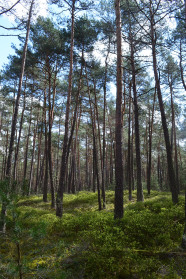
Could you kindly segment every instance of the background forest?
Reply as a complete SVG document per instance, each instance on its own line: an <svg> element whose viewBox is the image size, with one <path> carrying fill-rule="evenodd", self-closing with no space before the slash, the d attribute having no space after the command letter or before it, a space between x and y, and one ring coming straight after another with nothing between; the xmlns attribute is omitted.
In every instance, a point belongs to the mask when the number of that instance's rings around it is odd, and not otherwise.
<svg viewBox="0 0 186 279"><path fill-rule="evenodd" d="M15 54L9 56L8 61L1 69L0 76L0 196L1 209L0 231L4 232L5 243L11 242L15 247L17 261L10 277L5 270L2 278L149 278L145 275L147 271L146 264L149 255L143 237L149 236L148 245L165 251L174 249L182 240L182 247L186 248L186 231L184 215L184 192L186 185L186 124L185 120L186 62L186 1L142 0L91 1L69 0L50 0L47 4L47 16L39 16L37 1L20 0L10 2L0 1L0 17L7 16L14 19L12 26L0 26L0 30L6 30L6 35L16 34L20 42L19 46L13 46ZM30 241L38 245L52 241L52 234L56 233L57 238L63 231L64 243L60 242L62 250L67 244L72 257L85 249L89 260L86 266L74 276L76 262L72 261L72 271L51 275L53 262L48 263L44 257L41 267L50 268L41 275L38 270L30 275L26 268L35 270L37 265L24 263L20 252L27 240L23 227L28 227L32 233ZM111 243L117 243L118 236L118 245L117 250L118 256L122 245L128 249L143 249L144 264L139 270L139 264L141 258L132 254L122 256L127 266L126 270L118 267L118 259L116 254L105 267L108 276L104 277L103 265L96 262L96 257L89 258L96 250L100 258L108 252L103 243L112 250L106 257L114 253ZM182 255L175 259L171 253L169 259L173 262L161 272L153 271L153 264L148 267L151 278L175 278L185 276ZM67 223L67 214L77 207L85 210L85 214L72 217L75 223ZM82 244L74 249L68 244L80 238L87 238L82 249ZM149 222L149 232L144 220L149 217L150 210L154 224ZM167 233L164 238L160 239L160 230L164 223ZM19 14L17 8L20 4L27 13ZM97 273L91 273L94 261L98 268ZM103 239L96 239L97 230L102 232ZM86 226L91 229L94 236L84 232ZM2 261L6 263L0 267L4 271L7 267L6 256ZM4 251L12 251L10 246L0 247ZM161 259L157 259L157 267L162 270ZM142 232L135 239L134 230ZM25 219L33 214L28 225ZM63 262L64 271L70 262ZM128 240L121 232L128 232ZM157 243L151 243L153 237L157 238ZM136 263L136 269L131 267L132 261ZM78 265L82 266L81 259L77 258ZM96 241L89 246L91 238ZM128 205L125 214L123 205ZM45 213L48 224L44 224ZM27 262L33 256L27 255ZM180 269L175 272L176 264ZM150 230L157 226L157 231ZM111 232L112 225L116 230ZM130 225L130 218L134 218ZM59 245L58 238L55 245Z"/></svg>

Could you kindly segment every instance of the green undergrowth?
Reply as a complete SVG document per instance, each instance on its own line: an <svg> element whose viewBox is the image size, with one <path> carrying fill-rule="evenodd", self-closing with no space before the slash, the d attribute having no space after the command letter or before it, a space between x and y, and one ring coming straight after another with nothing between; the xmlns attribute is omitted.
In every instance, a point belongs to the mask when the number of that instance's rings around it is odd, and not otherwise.
<svg viewBox="0 0 186 279"><path fill-rule="evenodd" d="M55 210L50 208L50 202L44 203L41 196L35 196L16 199L9 208L7 223L7 235L1 235L0 250L0 278L47 279L78 279L83 278L88 279L145 278L186 278L186 253L180 249L180 245L184 227L184 199L181 195L178 205L173 205L170 194L152 191L151 196L144 192L145 201L136 203L136 192L134 192L132 201L128 202L128 191L124 195L124 219L114 221L113 214L114 191L106 191L107 208L98 212L97 193L81 192L74 195L70 194L64 195L64 213L61 219L55 216Z"/></svg>

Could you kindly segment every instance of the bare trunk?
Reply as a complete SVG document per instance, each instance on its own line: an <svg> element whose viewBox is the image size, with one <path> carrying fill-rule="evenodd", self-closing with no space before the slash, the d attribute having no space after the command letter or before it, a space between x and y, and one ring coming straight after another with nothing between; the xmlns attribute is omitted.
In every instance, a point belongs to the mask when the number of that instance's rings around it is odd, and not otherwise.
<svg viewBox="0 0 186 279"><path fill-rule="evenodd" d="M89 101L90 109L91 118L92 126L93 144L93 158L94 164L95 176L97 180L97 184L98 198L98 207L100 211L102 208L101 199L100 186L99 173L98 166L97 143L97 136L96 129L97 131L96 124L96 114L95 107L93 110L92 106L92 102L90 92L89 84L88 80L87 69L85 65L86 77L87 84L88 90Z"/></svg>
<svg viewBox="0 0 186 279"><path fill-rule="evenodd" d="M116 146L115 167L115 177L116 181L115 192L115 206L114 217L117 218L122 218L124 213L123 206L123 168L122 147L122 125L123 127L122 118L122 46L121 25L120 3L120 0L116 0L115 3L116 23L116 27L117 49L117 87L116 108L116 114L115 135Z"/></svg>
<svg viewBox="0 0 186 279"><path fill-rule="evenodd" d="M133 39L130 31L130 37L131 55L131 59L132 77L132 83L134 98L133 102L134 104L134 108L135 126L135 137L136 155L137 174L137 201L143 201L143 196L142 179L141 174L142 176L141 163L141 159L140 140L139 121L139 113L137 96L136 83L136 74L134 56L134 52Z"/></svg>
<svg viewBox="0 0 186 279"><path fill-rule="evenodd" d="M182 42L180 38L180 63L179 61L180 68L181 80L184 88L186 91L186 84L184 79L184 75L182 63Z"/></svg>
<svg viewBox="0 0 186 279"><path fill-rule="evenodd" d="M32 108L31 106L30 116L28 130L27 138L26 142L25 153L24 159L25 157L24 164L24 169L23 180L23 184L26 179L27 171L28 155L28 150L30 135L31 128L32 116Z"/></svg>
<svg viewBox="0 0 186 279"><path fill-rule="evenodd" d="M153 104L151 120L150 119L150 114L149 117L149 141L148 148L149 146L148 154L148 158L147 175L147 187L148 193L150 196L151 184L151 173L152 157L152 133L153 129L154 113L155 104L156 92L156 88L155 90Z"/></svg>
<svg viewBox="0 0 186 279"><path fill-rule="evenodd" d="M32 0L29 12L29 16L27 24L27 30L25 42L23 52L22 58L21 71L19 81L18 91L17 96L15 107L14 116L13 114L12 124L10 141L9 148L9 152L6 170L6 176L9 177L10 177L11 171L11 167L13 148L15 135L17 120L19 105L21 93L23 79L25 67L26 58L28 41L29 37L30 27L31 18L32 14L32 11L34 0Z"/></svg>
<svg viewBox="0 0 186 279"><path fill-rule="evenodd" d="M48 102L49 106L48 117L48 154L49 172L50 180L51 200L51 208L55 208L55 193L54 189L53 172L53 167L52 148L52 135L53 117L55 100L56 86L55 87L56 75L54 78L53 95L53 99L51 102L51 77L50 68L48 64L48 68L49 78L48 76L49 82L49 87Z"/></svg>
<svg viewBox="0 0 186 279"><path fill-rule="evenodd" d="M46 202L47 202L48 185L48 139L47 132L48 134L47 129L48 131L47 126L47 120L46 103L46 90L45 88L44 95L44 103L45 119L45 152L44 150L45 154L44 156L45 160L44 159L45 167L44 181L43 186L43 201Z"/></svg>
<svg viewBox="0 0 186 279"><path fill-rule="evenodd" d="M103 158L102 154L101 139L100 127L99 118L97 102L96 89L96 83L94 80L94 86L95 108L96 117L95 122L97 119L98 130L98 134L99 150L101 152L98 152L98 154L100 153L101 169L101 173L103 174ZM103 187L103 181L102 183L102 193L103 205L103 209L105 209L106 205L105 187L105 184ZM98 163L98 169L99 167L99 160L98 158L97 165ZM96 127L95 128L96 130ZM100 181L100 178L99 179Z"/></svg>
<svg viewBox="0 0 186 279"><path fill-rule="evenodd" d="M24 111L25 111L26 95L24 90L23 110L22 108L22 110L20 124L19 131L18 140L15 153L15 160L14 165L13 176L13 180L17 179L16 178L16 171L18 160L19 148L21 136L23 123ZM25 85L26 87L26 82Z"/></svg>
<svg viewBox="0 0 186 279"><path fill-rule="evenodd" d="M62 157L61 162L61 166L59 183L56 201L56 216L62 217L63 211L63 196L65 185L64 185L66 169L68 161L67 152L68 143L69 123L70 108L71 102L72 85L73 67L74 37L74 28L75 0L73 0L72 3L71 27L71 39L70 58L70 63L69 80L68 93L66 109L65 126L65 131L63 143Z"/></svg>
<svg viewBox="0 0 186 279"><path fill-rule="evenodd" d="M167 156L168 172L170 188L172 193L172 200L174 203L178 203L178 192L176 187L176 183L175 174L173 166L173 162L171 154L171 147L170 143L168 130L164 108L159 78L157 68L156 49L155 33L154 26L154 16L152 10L151 11L151 36L153 63L153 67L156 85L157 93L159 102L159 106L161 115L163 129Z"/></svg>
<svg viewBox="0 0 186 279"><path fill-rule="evenodd" d="M32 187L33 175L34 165L35 149L36 135L37 131L37 127L38 126L34 127L33 143L32 153L31 164L30 171L29 186L28 195L32 194L31 193ZM38 123L38 118L37 120L37 125Z"/></svg>
<svg viewBox="0 0 186 279"><path fill-rule="evenodd" d="M174 148L174 162L175 168L176 180L176 184L178 193L180 192L179 181L179 171L178 164L177 147L176 132L175 115L174 107L173 96L173 91L171 77L169 80L169 85L171 96L171 103L172 119L172 138L171 143L172 157L173 155L173 146Z"/></svg>
<svg viewBox="0 0 186 279"><path fill-rule="evenodd" d="M128 157L127 172L128 182L129 196L129 200L132 200L132 192L131 175L131 84L130 82L129 89L129 109L128 126Z"/></svg>
<svg viewBox="0 0 186 279"><path fill-rule="evenodd" d="M107 89L106 91L107 83L107 74L108 62L108 58L110 50L110 39L109 41L108 52L106 56L105 63L105 69L104 84L103 88L104 92L104 101L103 118L103 140L102 163L102 191L103 205L103 209L107 208L106 207L105 187L106 169L105 161L106 153L106 138L105 140L106 134L106 101Z"/></svg>

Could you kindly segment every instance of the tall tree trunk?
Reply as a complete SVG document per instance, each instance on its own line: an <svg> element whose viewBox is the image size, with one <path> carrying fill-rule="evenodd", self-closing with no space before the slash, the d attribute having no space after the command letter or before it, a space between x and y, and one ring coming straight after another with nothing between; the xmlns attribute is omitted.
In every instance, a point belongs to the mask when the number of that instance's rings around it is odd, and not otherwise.
<svg viewBox="0 0 186 279"><path fill-rule="evenodd" d="M133 152L134 148L134 114L133 112L132 115L132 131L131 146L131 178L132 190L134 191L135 186L133 185L135 184L134 181L134 155L133 157L134 150ZM133 111L134 112L134 108L132 109Z"/></svg>
<svg viewBox="0 0 186 279"><path fill-rule="evenodd" d="M43 128L40 129L42 130L38 131L38 146L37 161L37 167L36 178L35 187L34 191L36 195L38 193L39 183L40 181L39 180L41 168L41 145L43 133ZM44 116L45 111L43 110L41 122L43 126ZM37 129L39 130L39 128Z"/></svg>
<svg viewBox="0 0 186 279"><path fill-rule="evenodd" d="M91 118L92 126L93 144L93 157L95 172L95 177L97 178L97 182L98 200L98 207L100 211L102 208L101 199L100 186L99 173L98 166L97 143L97 139L96 116L96 111L95 106L93 110L92 106L92 102L90 93L90 89L88 79L86 64L85 66L86 78L88 90L89 101L90 109Z"/></svg>
<svg viewBox="0 0 186 279"><path fill-rule="evenodd" d="M137 201L143 201L143 196L142 179L141 174L142 176L141 163L141 159L140 140L139 121L139 113L137 96L136 83L136 74L134 56L134 51L133 40L131 30L130 31L130 39L131 55L131 59L132 77L132 83L134 98L133 102L134 104L134 108L135 126L135 139L136 153L136 157L137 175Z"/></svg>
<svg viewBox="0 0 186 279"><path fill-rule="evenodd" d="M174 105L173 98L172 77L168 76L169 87L170 89L171 98L171 102L172 120L172 134L171 143L172 157L173 155L173 149L174 151L174 162L175 168L176 180L176 184L178 193L180 192L179 183L179 171L178 164L177 147L176 132L175 115Z"/></svg>
<svg viewBox="0 0 186 279"><path fill-rule="evenodd" d="M47 122L47 117L46 104L47 106L46 101L47 97L46 94L46 90L45 88L44 95L44 104L45 118L45 122L44 120L45 124L45 149L44 153L45 152L44 156L45 160L44 159L45 167L44 181L43 186L43 201L46 202L47 202L48 185L48 137L47 133L48 135Z"/></svg>
<svg viewBox="0 0 186 279"><path fill-rule="evenodd" d="M36 136L38 124L38 119L39 113L38 111L37 122L36 127L34 123L34 127L33 142L32 153L31 164L30 171L29 186L28 195L30 196L32 188L33 174L34 168L34 164L35 150Z"/></svg>
<svg viewBox="0 0 186 279"><path fill-rule="evenodd" d="M150 113L149 116L149 139L148 148L149 146L148 153L148 157L147 174L147 187L148 193L150 196L151 184L151 173L152 157L152 134L153 128L154 114L155 104L156 94L156 90L155 88L153 103L152 113L151 120L150 119Z"/></svg>
<svg viewBox="0 0 186 279"><path fill-rule="evenodd" d="M49 85L48 102L49 106L48 115L48 153L49 173L50 179L51 200L51 208L55 208L55 193L54 189L53 172L53 167L52 148L52 132L53 120L54 106L55 102L56 84L55 86L56 80L56 75L54 78L53 95L53 99L51 102L51 94L52 96L51 89L51 73L49 63L47 59L48 69L48 77Z"/></svg>
<svg viewBox="0 0 186 279"><path fill-rule="evenodd" d="M48 196L47 198L48 192L48 150L46 136L45 137L45 158L44 165L45 163L44 174L43 193L43 201L46 202L48 201Z"/></svg>
<svg viewBox="0 0 186 279"><path fill-rule="evenodd" d="M183 86L186 92L186 84L184 79L184 75L182 61L183 57L182 59L182 41L180 38L180 59L179 63L180 69L181 79Z"/></svg>
<svg viewBox="0 0 186 279"><path fill-rule="evenodd" d="M151 19L151 39L152 47L153 67L154 73L158 98L160 111L161 115L162 124L164 135L167 156L168 172L170 188L172 193L172 199L173 203L178 203L178 192L176 186L175 172L174 171L173 162L171 152L171 147L170 143L168 130L164 108L161 90L160 86L160 82L158 74L157 66L156 49L156 39L154 21L154 15L152 9L152 1L150 0L151 7L150 11Z"/></svg>
<svg viewBox="0 0 186 279"><path fill-rule="evenodd" d="M103 205L103 209L106 208L106 202L105 191L105 187L106 169L105 159L106 155L106 138L105 140L106 134L106 106L107 88L107 79L108 63L108 59L110 51L110 35L109 38L108 51L105 60L105 68L104 83L103 87L104 93L104 101L103 118L103 141L102 164L102 191Z"/></svg>
<svg viewBox="0 0 186 279"><path fill-rule="evenodd" d="M15 153L15 160L14 165L13 176L13 180L17 179L16 178L16 171L18 160L19 148L21 136L23 123L24 111L25 111L26 95L25 93L26 87L24 91L23 107L22 111L21 116L19 131L18 140ZM25 88L26 86L26 81L25 83Z"/></svg>
<svg viewBox="0 0 186 279"><path fill-rule="evenodd" d="M89 185L89 174L90 176L89 171L89 153L88 140L88 136L86 133L86 170L85 179L88 190L90 190Z"/></svg>
<svg viewBox="0 0 186 279"><path fill-rule="evenodd" d="M58 136L57 151L56 167L56 175L55 184L56 188L59 182L59 160L60 144L60 138L61 122L61 116L62 116L60 113L59 121Z"/></svg>
<svg viewBox="0 0 186 279"><path fill-rule="evenodd" d="M31 106L30 117L28 125L29 125L28 128L28 132L26 142L25 152L24 159L24 165L23 180L23 185L25 182L27 177L27 173L28 157L28 149L29 145L30 133L31 129L32 117L32 104Z"/></svg>
<svg viewBox="0 0 186 279"><path fill-rule="evenodd" d="M131 133L131 82L129 85L129 109L128 126L128 162L127 166L128 166L127 170L128 180L129 198L130 202L132 199L132 192L131 175L131 135L130 137Z"/></svg>
<svg viewBox="0 0 186 279"><path fill-rule="evenodd" d="M57 194L56 203L56 216L62 217L63 211L63 199L65 175L66 171L66 167L68 162L67 151L68 142L69 122L70 109L71 101L72 86L73 70L73 60L74 40L74 27L75 7L75 1L77 0L72 0L72 5L71 24L71 38L70 57L70 64L69 79L68 92L66 109L65 126L65 131L63 143L62 157L61 162L60 178L59 183Z"/></svg>
<svg viewBox="0 0 186 279"><path fill-rule="evenodd" d="M98 154L100 153L101 169L101 173L103 174L103 159L101 143L101 136L99 118L98 107L97 103L96 88L96 82L94 79L94 93L95 109L96 117L95 122L97 119L98 130L98 134L99 150L101 152L98 152ZM103 205L103 209L105 209L106 205L105 187L105 184L103 187L103 180L102 182L102 193ZM98 160L98 168L99 166L99 158ZM105 97L106 99L106 96Z"/></svg>
<svg viewBox="0 0 186 279"><path fill-rule="evenodd" d="M81 166L80 157L81 159L80 154L80 140L78 140L78 145L77 143L78 148L77 159L77 173L78 187L78 191L81 191L83 188L83 186L81 174Z"/></svg>
<svg viewBox="0 0 186 279"><path fill-rule="evenodd" d="M19 81L18 91L17 96L14 114L13 115L11 131L10 142L9 147L9 151L7 163L6 168L6 176L10 181L11 171L11 167L13 150L15 135L17 120L19 105L21 93L23 77L24 75L25 66L27 50L28 40L29 39L30 25L32 13L33 3L34 5L34 0L32 0L30 7L28 20L27 25L27 29L25 42L23 52L21 66L21 71ZM0 219L0 231L6 232L6 211L7 203L8 202L4 201L2 203L2 209ZM7 196L8 194L8 188L7 190Z"/></svg>
<svg viewBox="0 0 186 279"><path fill-rule="evenodd" d="M34 0L32 0L29 12L29 15L27 25L27 29L25 42L23 51L21 67L21 71L19 81L18 91L17 96L14 113L12 121L11 135L10 140L9 148L9 152L6 170L6 176L9 177L11 173L11 167L13 148L15 135L17 120L19 105L21 93L23 79L25 67L26 58L28 41L29 37L30 27L31 18L32 14L32 10L34 2Z"/></svg>
<svg viewBox="0 0 186 279"><path fill-rule="evenodd" d="M122 129L123 124L122 121L122 45L121 24L120 4L120 0L116 0L115 2L116 24L116 28L117 50L117 87L116 108L116 116L115 137L116 147L115 168L115 178L116 182L115 191L115 197L114 214L114 218L122 218L123 216L124 211L123 206L123 168L122 147Z"/></svg>

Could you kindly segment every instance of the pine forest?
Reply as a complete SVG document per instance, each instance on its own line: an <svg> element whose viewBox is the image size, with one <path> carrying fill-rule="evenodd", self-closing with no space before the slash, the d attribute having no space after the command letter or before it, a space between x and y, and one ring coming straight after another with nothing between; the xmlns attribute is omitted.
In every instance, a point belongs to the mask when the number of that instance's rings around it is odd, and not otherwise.
<svg viewBox="0 0 186 279"><path fill-rule="evenodd" d="M0 43L2 62L0 66L0 278L5 279L128 279L169 278L182 279L186 278L186 104L186 0L17 0L0 0ZM11 44L11 52L5 51Z"/></svg>

